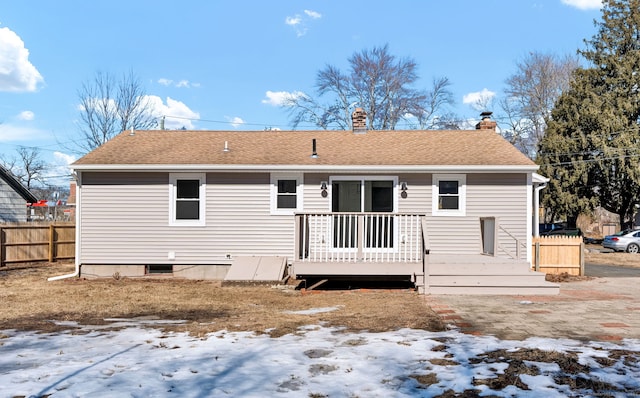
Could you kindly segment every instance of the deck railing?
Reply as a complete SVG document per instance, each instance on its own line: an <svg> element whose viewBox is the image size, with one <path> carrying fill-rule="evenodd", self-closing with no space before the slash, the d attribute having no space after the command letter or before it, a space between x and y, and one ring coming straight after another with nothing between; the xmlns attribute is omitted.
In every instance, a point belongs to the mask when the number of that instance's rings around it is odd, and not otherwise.
<svg viewBox="0 0 640 398"><path fill-rule="evenodd" d="M296 214L296 250L295 257L297 261L314 262L418 262L422 261L423 246L422 237L422 224L423 214L407 213L341 213L302 213Z"/></svg>
<svg viewBox="0 0 640 398"><path fill-rule="evenodd" d="M523 258L522 254L524 250L526 254L526 244L512 234L500 225L499 230L503 232L510 237L515 246L515 254L504 244L498 240L498 248L508 256L513 259L519 260Z"/></svg>

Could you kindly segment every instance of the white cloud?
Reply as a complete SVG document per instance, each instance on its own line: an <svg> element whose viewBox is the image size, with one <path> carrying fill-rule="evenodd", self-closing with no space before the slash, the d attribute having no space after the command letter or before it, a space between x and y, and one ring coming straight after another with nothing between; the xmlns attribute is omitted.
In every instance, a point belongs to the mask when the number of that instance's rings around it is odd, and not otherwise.
<svg viewBox="0 0 640 398"><path fill-rule="evenodd" d="M602 7L602 0L561 0L563 4L583 10L591 10L595 9L598 10Z"/></svg>
<svg viewBox="0 0 640 398"><path fill-rule="evenodd" d="M487 110L487 106L490 105L496 93L484 88L482 91L469 93L463 96L463 103L471 106L475 109L481 111Z"/></svg>
<svg viewBox="0 0 640 398"><path fill-rule="evenodd" d="M312 20L319 19L323 16L320 13L312 10L308 10L304 9L304 15L297 14L294 16L287 16L285 19L285 24L293 27L296 32L297 37L304 36L308 31L307 21Z"/></svg>
<svg viewBox="0 0 640 398"><path fill-rule="evenodd" d="M34 120L35 116L35 114L31 111L24 111L17 115L17 118L20 120L29 121Z"/></svg>
<svg viewBox="0 0 640 398"><path fill-rule="evenodd" d="M229 121L232 126L236 128L245 123L245 122L242 118L235 116L237 117L227 117L225 118Z"/></svg>
<svg viewBox="0 0 640 398"><path fill-rule="evenodd" d="M77 157L74 155L66 154L61 152L55 151L53 154L55 162L60 165L65 165L67 166L76 161Z"/></svg>
<svg viewBox="0 0 640 398"><path fill-rule="evenodd" d="M32 92L37 90L39 84L43 82L43 78L34 65L29 62L29 51L24 46L24 42L16 33L5 27L0 29L0 91L11 92Z"/></svg>
<svg viewBox="0 0 640 398"><path fill-rule="evenodd" d="M265 92L266 98L261 101L264 104L275 106L290 106L291 101L306 95L303 92L297 91L292 92L280 91L276 92L270 91Z"/></svg>
<svg viewBox="0 0 640 398"><path fill-rule="evenodd" d="M294 26L299 25L302 21L300 16L298 15L294 16L296 17L286 17L285 22L287 25Z"/></svg>
<svg viewBox="0 0 640 398"><path fill-rule="evenodd" d="M323 16L319 13L315 11L311 10L304 10L304 13L313 19L318 19L322 17Z"/></svg>
<svg viewBox="0 0 640 398"><path fill-rule="evenodd" d="M170 79L164 78L160 78L157 82L162 85L165 86L173 86L179 88L183 88L200 87L200 83L195 83L188 81L190 80L183 79L176 82L176 81Z"/></svg>
<svg viewBox="0 0 640 398"><path fill-rule="evenodd" d="M200 118L200 114L192 110L185 104L183 102L167 97L166 104L164 104L162 98L150 95L146 97L149 102L152 109L153 109L152 113L158 117L166 116L164 125L166 129L179 129L183 127L187 129L194 129L193 121Z"/></svg>
<svg viewBox="0 0 640 398"><path fill-rule="evenodd" d="M104 113L103 108L106 107L112 113L117 113L117 108L116 103L114 99L110 99L106 100L106 105L105 103L105 99L93 98L87 98L86 103L92 107L96 112L101 114ZM80 112L84 112L86 109L85 104L81 103L77 105L77 110Z"/></svg>
<svg viewBox="0 0 640 398"><path fill-rule="evenodd" d="M49 139L51 134L38 129L8 123L0 124L0 142L4 142L8 143L12 142L35 141Z"/></svg>
<svg viewBox="0 0 640 398"><path fill-rule="evenodd" d="M47 171L43 174L48 184L61 187L68 187L71 176L71 171L69 165L78 159L75 156L56 151L53 154L53 161L48 164Z"/></svg>

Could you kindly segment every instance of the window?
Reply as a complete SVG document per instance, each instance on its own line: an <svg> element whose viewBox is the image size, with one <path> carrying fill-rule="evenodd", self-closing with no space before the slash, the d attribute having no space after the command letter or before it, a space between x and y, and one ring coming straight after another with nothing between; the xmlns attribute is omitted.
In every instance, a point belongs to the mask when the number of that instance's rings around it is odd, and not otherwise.
<svg viewBox="0 0 640 398"><path fill-rule="evenodd" d="M176 180L176 220L195 220L199 219L199 180Z"/></svg>
<svg viewBox="0 0 640 398"><path fill-rule="evenodd" d="M271 174L271 214L291 214L302 209L302 175L298 174Z"/></svg>
<svg viewBox="0 0 640 398"><path fill-rule="evenodd" d="M459 174L445 174L441 175L434 175L432 188L433 198L432 214L440 216L464 216L466 212L466 176Z"/></svg>
<svg viewBox="0 0 640 398"><path fill-rule="evenodd" d="M297 206L297 196L296 191L297 183L296 179L290 180L283 179L285 180L277 180L277 209L295 209Z"/></svg>
<svg viewBox="0 0 640 398"><path fill-rule="evenodd" d="M457 180L440 180L438 186L438 210L459 210L459 186Z"/></svg>
<svg viewBox="0 0 640 398"><path fill-rule="evenodd" d="M205 191L205 174L170 174L171 210L170 224L175 225L204 225Z"/></svg>

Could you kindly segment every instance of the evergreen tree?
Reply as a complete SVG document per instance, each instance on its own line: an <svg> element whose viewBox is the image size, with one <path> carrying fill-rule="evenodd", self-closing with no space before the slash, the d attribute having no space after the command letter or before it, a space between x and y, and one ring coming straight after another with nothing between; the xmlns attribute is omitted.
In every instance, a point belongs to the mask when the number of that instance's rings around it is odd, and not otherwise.
<svg viewBox="0 0 640 398"><path fill-rule="evenodd" d="M576 70L569 89L560 96L551 115L546 134L540 144L538 161L541 165L541 172L552 179L542 202L557 214L565 215L570 223L582 211L589 210L598 205L620 215L621 223L630 220L640 199L640 0L604 0L602 20L595 23L598 30L591 40L585 40L586 49L578 52L588 63L587 67Z"/></svg>

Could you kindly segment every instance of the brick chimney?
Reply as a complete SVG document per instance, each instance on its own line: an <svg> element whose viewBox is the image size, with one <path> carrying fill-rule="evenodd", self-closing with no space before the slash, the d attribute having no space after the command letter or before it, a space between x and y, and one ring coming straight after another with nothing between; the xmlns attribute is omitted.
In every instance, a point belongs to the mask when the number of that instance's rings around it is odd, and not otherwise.
<svg viewBox="0 0 640 398"><path fill-rule="evenodd" d="M367 115L363 108L358 107L353 111L352 116L352 127L354 133L365 133L367 129Z"/></svg>
<svg viewBox="0 0 640 398"><path fill-rule="evenodd" d="M481 113L481 120L480 122L476 124L476 129L479 130L496 130L497 123L491 119L492 112L488 111L486 111Z"/></svg>

